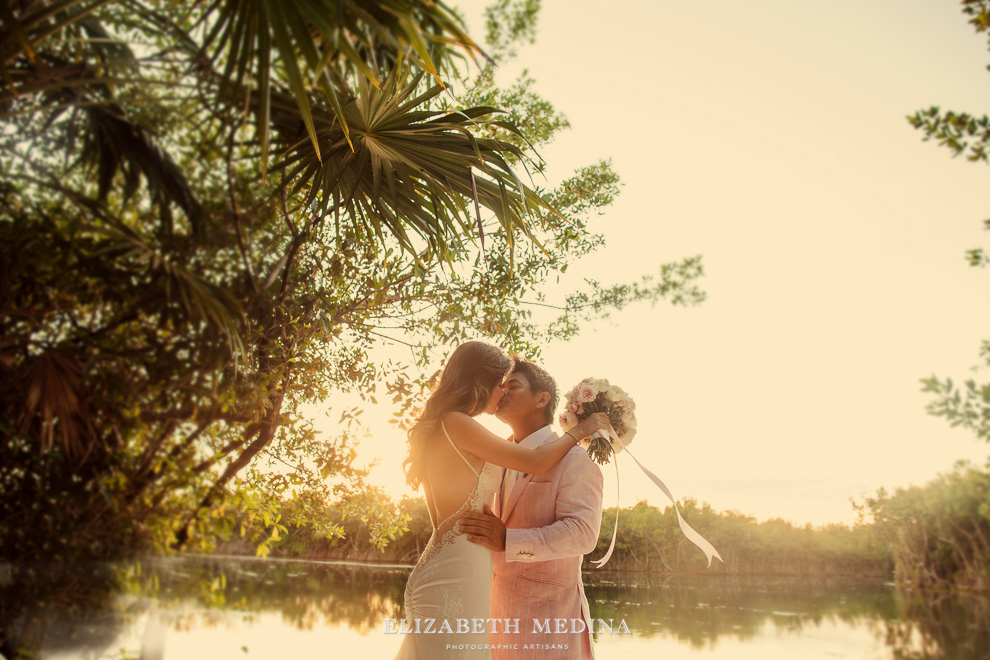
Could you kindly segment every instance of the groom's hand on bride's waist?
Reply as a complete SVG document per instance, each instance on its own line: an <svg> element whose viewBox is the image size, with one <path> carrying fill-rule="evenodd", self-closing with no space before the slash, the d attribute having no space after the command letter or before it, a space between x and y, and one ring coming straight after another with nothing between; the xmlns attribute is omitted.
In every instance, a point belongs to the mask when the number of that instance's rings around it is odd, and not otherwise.
<svg viewBox="0 0 990 660"><path fill-rule="evenodd" d="M469 512L460 522L460 531L468 535L468 540L486 547L493 551L504 552L506 529L501 520L493 514L489 506L486 504L482 513Z"/></svg>

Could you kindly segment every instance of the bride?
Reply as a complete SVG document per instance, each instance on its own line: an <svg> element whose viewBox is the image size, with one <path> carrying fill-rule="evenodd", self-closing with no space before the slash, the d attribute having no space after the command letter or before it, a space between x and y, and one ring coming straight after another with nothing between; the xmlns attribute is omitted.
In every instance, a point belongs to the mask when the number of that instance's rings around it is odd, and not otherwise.
<svg viewBox="0 0 990 660"><path fill-rule="evenodd" d="M489 602L493 565L491 551L480 545L471 543L458 531L458 523L469 512L481 512L484 504L491 504L504 467L539 475L558 461L580 440L600 429L611 430L606 414L593 415L559 437L531 450L493 434L472 418L482 412L493 414L502 396L501 384L514 364L499 348L474 340L459 345L450 357L439 382L409 434L409 453L405 463L408 484L416 488L423 484L434 532L407 582L405 593L405 635L397 660L469 660L490 658L489 643Z"/></svg>

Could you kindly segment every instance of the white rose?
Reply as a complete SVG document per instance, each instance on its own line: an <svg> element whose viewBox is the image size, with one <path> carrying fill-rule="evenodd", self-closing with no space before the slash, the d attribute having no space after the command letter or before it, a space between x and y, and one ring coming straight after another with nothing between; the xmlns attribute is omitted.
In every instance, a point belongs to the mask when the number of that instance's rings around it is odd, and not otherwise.
<svg viewBox="0 0 990 660"><path fill-rule="evenodd" d="M597 383L598 392L605 392L609 391L610 387L609 382L605 379L600 379Z"/></svg>

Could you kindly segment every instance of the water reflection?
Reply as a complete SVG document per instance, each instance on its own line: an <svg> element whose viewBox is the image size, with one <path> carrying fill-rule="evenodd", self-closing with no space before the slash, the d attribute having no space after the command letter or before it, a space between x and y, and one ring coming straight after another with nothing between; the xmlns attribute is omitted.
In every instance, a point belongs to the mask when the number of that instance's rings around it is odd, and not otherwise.
<svg viewBox="0 0 990 660"><path fill-rule="evenodd" d="M10 579L0 590L0 654L6 658L33 658L44 648L56 651L66 648L105 649L118 637L123 627L127 609L110 607L119 595L119 583L115 569L105 565L81 566L13 566Z"/></svg>
<svg viewBox="0 0 990 660"><path fill-rule="evenodd" d="M205 651L202 640L213 634L217 645L246 654L249 634L278 638L283 649L301 649L304 638L328 655L344 636L362 646L369 657L390 657L399 641L383 634L383 620L402 618L402 595L410 567L356 564L185 558L142 562L137 564L55 570L50 576L35 568L31 591L23 571L15 567L13 584L5 586L0 611L0 652L7 658L108 658L221 657ZM636 657L652 657L672 644L686 650L705 650L724 658L741 644L754 652L766 644L782 644L783 636L812 647L823 629L861 640L857 655L909 660L924 658L970 660L990 658L990 600L986 597L937 595L898 591L876 580L682 576L678 577L597 572L587 575L586 585L593 618L625 620L632 636L597 635L597 643ZM187 639L199 639L181 656L175 650ZM252 656L263 641L252 638Z"/></svg>
<svg viewBox="0 0 990 660"><path fill-rule="evenodd" d="M285 624L297 630L311 630L318 626L343 625L363 635L381 627L384 618L401 618L404 587L409 568L356 564L262 561L229 561L211 560L155 562L145 575L132 577L127 583L128 590L136 596L154 597L164 611L184 611L181 617L166 620L187 628L198 624L210 628L220 623L203 619L210 612L238 612L244 620L252 621L252 614L277 611Z"/></svg>
<svg viewBox="0 0 990 660"><path fill-rule="evenodd" d="M624 619L642 638L665 633L695 648L707 647L720 638L746 640L764 634L768 623L778 630L799 631L808 625L819 625L825 621L853 625L865 621L886 620L894 615L890 588L876 580L854 579L809 579L799 578L702 576L628 577L619 583L593 574L588 576L586 588L593 617Z"/></svg>
<svg viewBox="0 0 990 660"><path fill-rule="evenodd" d="M990 658L990 597L984 596L939 594L899 591L894 594L897 616L883 621L883 637L886 645L892 649L894 660L913 660L925 658Z"/></svg>

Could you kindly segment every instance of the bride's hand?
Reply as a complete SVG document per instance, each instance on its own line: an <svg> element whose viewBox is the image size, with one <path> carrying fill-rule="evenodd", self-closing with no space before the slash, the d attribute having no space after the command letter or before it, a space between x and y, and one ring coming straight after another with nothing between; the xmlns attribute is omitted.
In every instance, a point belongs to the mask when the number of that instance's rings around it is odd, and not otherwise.
<svg viewBox="0 0 990 660"><path fill-rule="evenodd" d="M594 413L579 423L570 430L579 440L583 440L591 436L598 430L605 430L608 434L614 438L617 436L610 422L607 414L598 412L600 413Z"/></svg>

